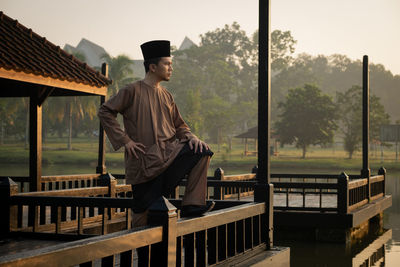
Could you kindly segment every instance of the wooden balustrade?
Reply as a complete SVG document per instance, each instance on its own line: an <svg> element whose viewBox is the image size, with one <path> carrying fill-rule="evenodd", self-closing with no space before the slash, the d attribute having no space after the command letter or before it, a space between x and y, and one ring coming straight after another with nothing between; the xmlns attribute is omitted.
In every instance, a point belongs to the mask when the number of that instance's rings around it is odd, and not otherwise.
<svg viewBox="0 0 400 267"><path fill-rule="evenodd" d="M178 219L175 207L163 198L150 206L149 217L150 226L143 228L138 228L61 244L42 249L33 250L0 257L0 266L42 266L49 262L58 266L91 265L100 261L102 266L113 266L117 264L121 266L133 266L135 249L140 252L139 257L140 264L155 266L204 266L235 263L246 252L251 256L266 249L265 241L261 234L262 228L265 223L265 203L247 203L221 210L214 211L202 217L185 219ZM37 203L41 201L39 196L29 196L30 201ZM121 205L124 201L113 199L110 206ZM73 202L83 201L83 199L67 197ZM109 199L104 198L101 202L103 206ZM84 201L86 206L90 201ZM45 202L55 201L49 199Z"/></svg>
<svg viewBox="0 0 400 267"><path fill-rule="evenodd" d="M92 187L97 186L97 181L102 174L80 174L78 175L69 175L47 176L42 176L41 181L41 191L57 190L77 188Z"/></svg>
<svg viewBox="0 0 400 267"><path fill-rule="evenodd" d="M80 235L83 231L80 226L99 223L103 221L107 222L114 219L126 220L128 209L124 206L118 207L92 205L84 206L76 204L55 202L48 204L39 201L37 204L27 201L28 197L52 197L56 199L62 197L89 197L93 200L106 197L131 199L131 185L117 185L115 180L109 175L91 175L83 178L96 180L95 187L76 188L24 193L16 193L16 187L14 183L2 191L8 191L2 194L13 200L13 204L4 213L9 214L8 226L3 228L9 231L52 231L58 233L69 230L74 231ZM370 201L384 197L385 177L386 172L382 167L379 171L377 176L370 177L370 190L368 190L368 178L362 178L358 175L348 176L344 173L340 175L298 174L272 174L271 178L275 188L274 192L276 196L283 195L286 200L284 205L275 205L275 210L320 211L318 212L330 211L346 214L368 203L368 192L371 192ZM209 176L208 187L215 189L213 195L214 199L227 199L236 196L239 200L244 196L251 193L256 182L254 174L246 174L225 176L222 169L217 169L213 178ZM74 176L49 176L43 181L53 183L73 180L78 181L83 177ZM323 199L329 195L338 197L336 206L323 206ZM319 205L307 206L305 201L310 196L319 198ZM302 198L302 205L292 206L289 199L297 195ZM187 181L183 180L179 185L185 185ZM179 198L179 194L175 194L173 198ZM105 211L108 217L103 216ZM124 178L120 174L118 178Z"/></svg>
<svg viewBox="0 0 400 267"><path fill-rule="evenodd" d="M340 175L318 174L271 174L271 182L274 186L274 194L284 194L286 199L286 205L273 207L278 210L322 211L335 211L341 213L346 213L358 208L368 203L368 178L361 178L361 175L348 175L343 173ZM253 194L253 188L256 182L255 178L255 174L224 175L224 171L218 167L215 172L213 177L208 177L208 187L214 188L214 199L230 199L235 198L239 200L243 197ZM382 167L376 176L370 177L371 195L371 201L383 197L385 193L385 171ZM323 207L323 198L329 195L336 196L336 207ZM318 197L318 207L307 207L306 203L306 199L309 195ZM301 195L302 199L302 205L294 207L290 205L290 196ZM184 179L180 184L182 186L187 185Z"/></svg>
<svg viewBox="0 0 400 267"><path fill-rule="evenodd" d="M82 234L84 225L91 227L101 223L102 232L107 231L107 227L103 226L110 222L130 221L131 193L131 185L117 185L115 179L109 175L104 175L98 179L98 184L103 186L58 190L21 193L17 193L17 184L8 182L8 188L3 188L4 191L9 191L9 197L6 202L10 211L6 211L9 216L10 226L7 231L49 232L60 233L70 232ZM98 199L106 197L118 198L124 198L130 204L123 206L105 206L97 205ZM89 199L93 204L84 204ZM125 228L130 229L130 223L126 224ZM82 202L76 201L76 197L80 197ZM68 199L68 197L74 197L74 199Z"/></svg>

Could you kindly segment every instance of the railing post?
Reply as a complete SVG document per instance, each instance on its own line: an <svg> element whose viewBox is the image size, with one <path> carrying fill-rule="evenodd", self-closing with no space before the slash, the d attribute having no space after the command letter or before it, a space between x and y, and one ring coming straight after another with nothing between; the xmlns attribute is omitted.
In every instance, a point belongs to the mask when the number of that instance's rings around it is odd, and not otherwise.
<svg viewBox="0 0 400 267"><path fill-rule="evenodd" d="M10 204L10 197L14 195L18 194L18 185L10 178L2 178L0 181L0 214L2 215L2 219L0 221L0 236L4 236L8 235L11 231L17 224L16 220L17 218L17 206L11 207Z"/></svg>
<svg viewBox="0 0 400 267"><path fill-rule="evenodd" d="M97 186L107 186L109 187L108 194L109 197L115 197L116 193L116 189L117 181L115 177L114 177L109 173L102 175L98 178Z"/></svg>
<svg viewBox="0 0 400 267"><path fill-rule="evenodd" d="M98 180L97 185L100 186L108 186L109 190L108 191L108 196L114 198L116 197L116 189L117 181L115 177L113 177L110 173L106 173L108 174L101 175ZM113 219L113 218L115 214L115 208L111 208L110 211L110 215L109 219Z"/></svg>
<svg viewBox="0 0 400 267"><path fill-rule="evenodd" d="M214 188L214 199L219 200L223 200L224 198L224 190L222 187L216 186ZM217 168L214 173L214 180L216 180L220 181L224 180L224 172L222 168Z"/></svg>
<svg viewBox="0 0 400 267"><path fill-rule="evenodd" d="M384 177L382 188L382 192L385 197L385 193L386 177L386 169L383 167L381 167L378 171L378 175L383 175Z"/></svg>
<svg viewBox="0 0 400 267"><path fill-rule="evenodd" d="M251 173L253 174L257 174L258 168L258 166L256 165L252 168Z"/></svg>
<svg viewBox="0 0 400 267"><path fill-rule="evenodd" d="M163 238L161 243L153 245L151 249L151 266L176 266L176 236L177 218L176 207L171 204L165 197L160 197L150 206L148 216L148 221L150 225L156 226L163 225Z"/></svg>
<svg viewBox="0 0 400 267"><path fill-rule="evenodd" d="M341 214L347 214L349 205L349 191L348 187L349 183L349 177L346 173L342 172L339 177L338 181L337 198L337 203L338 213Z"/></svg>

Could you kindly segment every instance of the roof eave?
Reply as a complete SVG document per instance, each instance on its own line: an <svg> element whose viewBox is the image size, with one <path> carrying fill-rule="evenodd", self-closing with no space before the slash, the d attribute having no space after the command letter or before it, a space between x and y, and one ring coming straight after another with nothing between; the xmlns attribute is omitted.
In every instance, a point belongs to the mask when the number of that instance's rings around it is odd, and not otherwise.
<svg viewBox="0 0 400 267"><path fill-rule="evenodd" d="M19 72L12 70L8 70L0 67L0 78L2 78L14 80L29 83L42 85L50 87L54 87L59 88L66 90L70 90L89 94L94 95L99 95L106 96L107 92L107 86L99 87L91 85L87 85L85 84L56 79L49 77L44 77L39 75L24 73L26 72Z"/></svg>

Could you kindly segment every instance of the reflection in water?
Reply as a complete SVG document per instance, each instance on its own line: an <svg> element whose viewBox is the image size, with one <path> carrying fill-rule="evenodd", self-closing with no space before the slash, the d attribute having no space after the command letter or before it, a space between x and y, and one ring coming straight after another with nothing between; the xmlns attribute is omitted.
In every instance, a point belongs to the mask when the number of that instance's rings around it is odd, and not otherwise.
<svg viewBox="0 0 400 267"><path fill-rule="evenodd" d="M385 245L392 236L392 230L388 230L378 237L372 237L367 241L362 244L356 245L350 248L343 244L308 242L295 241L289 242L279 242L279 245L284 246L289 246L291 250L291 267L315 267L319 266L330 267L340 267L381 266L390 266L385 264Z"/></svg>
<svg viewBox="0 0 400 267"><path fill-rule="evenodd" d="M384 227L392 230L393 234L391 239L386 243L386 251L385 260L386 262L384 266L389 267L396 267L400 266L400 191L399 193L400 185L400 173L391 174L389 170L389 175L387 176L386 187L386 193L392 195L392 207L386 210L384 214Z"/></svg>

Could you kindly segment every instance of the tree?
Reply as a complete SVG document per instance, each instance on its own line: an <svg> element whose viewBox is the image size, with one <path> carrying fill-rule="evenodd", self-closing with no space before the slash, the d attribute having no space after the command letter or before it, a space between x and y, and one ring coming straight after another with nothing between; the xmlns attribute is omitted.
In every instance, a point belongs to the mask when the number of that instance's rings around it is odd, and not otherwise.
<svg viewBox="0 0 400 267"><path fill-rule="evenodd" d="M355 151L359 151L362 138L362 88L359 86L353 86L346 91L347 92L337 94L337 104L340 116L339 120L340 124L340 131L343 136L344 144L344 148L350 159L351 159ZM385 111L384 107L380 102L380 98L372 94L370 96L370 140L379 140L380 130L380 126L384 124L388 124L390 120L390 116Z"/></svg>
<svg viewBox="0 0 400 267"><path fill-rule="evenodd" d="M134 81L135 79L133 75L133 71L131 67L132 61L128 56L124 55L119 55L116 57L112 57L105 53L102 57L106 62L109 66L109 77L113 82L108 88L108 96L113 95L117 93L120 88L129 83Z"/></svg>
<svg viewBox="0 0 400 267"><path fill-rule="evenodd" d="M282 111L275 126L279 139L282 144L290 144L295 143L295 146L302 149L302 158L305 158L308 146L313 145L325 145L333 142L334 131L336 130L337 126L335 121L336 117L336 107L331 97L322 93L318 87L306 83L303 88L290 89L284 102L280 102L278 106Z"/></svg>
<svg viewBox="0 0 400 267"><path fill-rule="evenodd" d="M16 122L16 114L18 110L19 106L21 106L21 101L15 98L0 98L0 144L4 144L5 134L6 127L14 126Z"/></svg>
<svg viewBox="0 0 400 267"><path fill-rule="evenodd" d="M66 97L51 97L44 103L44 114L43 123L45 126L43 132L43 137L45 138L48 128L53 128L50 130L56 131L61 138L64 131L68 129L67 148L68 150L72 150L72 137L76 137L80 131L84 130L82 126L84 119L93 120L97 113L98 101L98 97L88 96L70 96ZM85 55L79 52L74 52L73 55L82 62L86 61Z"/></svg>
<svg viewBox="0 0 400 267"><path fill-rule="evenodd" d="M291 34L291 32L289 31L274 30L271 34L271 69L277 71L287 68L293 61L293 57L292 56L295 51L295 45L297 42ZM256 31L253 36L253 43L257 54L257 50L259 33L260 32Z"/></svg>

